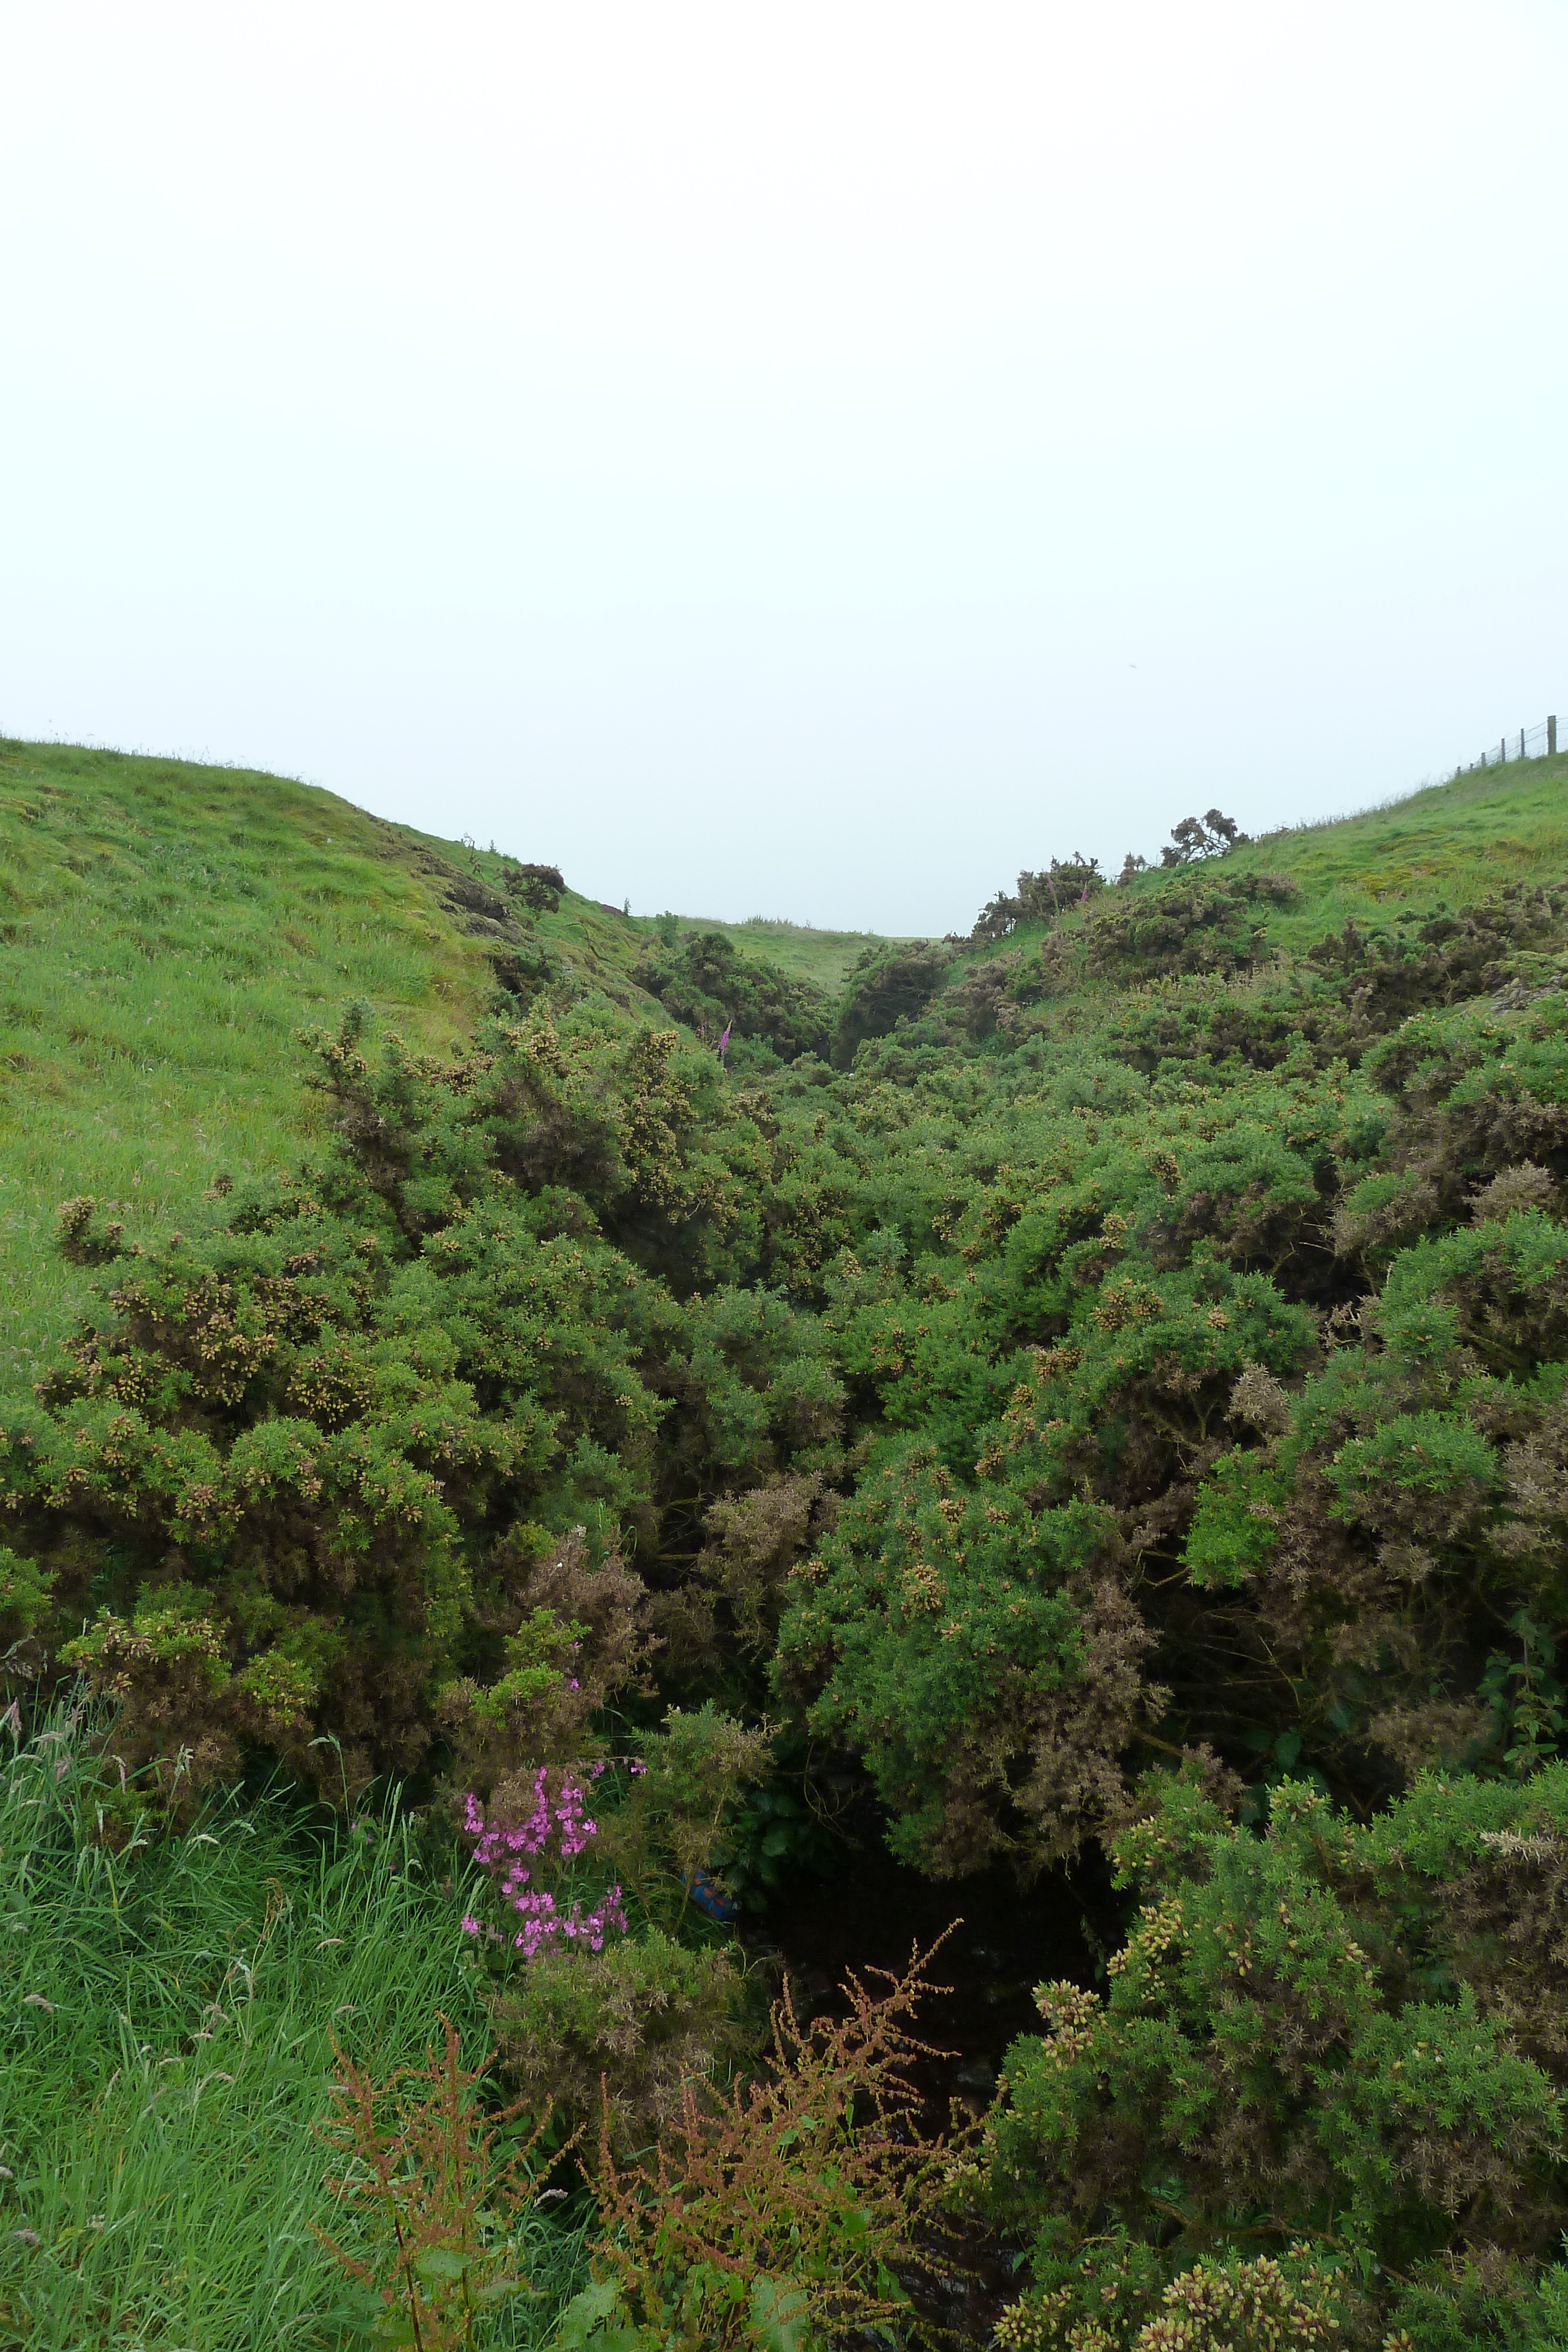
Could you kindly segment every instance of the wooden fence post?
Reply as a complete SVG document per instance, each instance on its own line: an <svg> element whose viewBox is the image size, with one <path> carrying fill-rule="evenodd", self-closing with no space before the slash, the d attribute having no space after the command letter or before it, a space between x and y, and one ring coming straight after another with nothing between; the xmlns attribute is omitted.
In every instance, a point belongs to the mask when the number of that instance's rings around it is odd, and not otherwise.
<svg viewBox="0 0 1568 2352"><path fill-rule="evenodd" d="M1525 747L1525 730L1521 729L1520 741L1520 758L1522 761L1526 755Z"/></svg>
<svg viewBox="0 0 1568 2352"><path fill-rule="evenodd" d="M1557 722L1555 715L1550 715L1547 719L1547 752L1549 757L1555 757L1557 749Z"/></svg>

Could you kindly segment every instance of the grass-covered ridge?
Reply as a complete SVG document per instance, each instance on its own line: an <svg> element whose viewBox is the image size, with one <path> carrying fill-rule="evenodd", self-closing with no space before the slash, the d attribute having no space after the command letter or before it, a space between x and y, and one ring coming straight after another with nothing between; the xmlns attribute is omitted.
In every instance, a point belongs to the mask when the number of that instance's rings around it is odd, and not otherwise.
<svg viewBox="0 0 1568 2352"><path fill-rule="evenodd" d="M1232 853L1239 870L1291 874L1302 893L1301 920L1337 925L1368 903L1425 908L1443 898L1460 903L1511 882L1555 880L1568 869L1568 755L1469 772L1361 814L1270 835ZM1291 931L1281 929L1282 943L1293 944Z"/></svg>
<svg viewBox="0 0 1568 2352"><path fill-rule="evenodd" d="M415 1045L440 1051L470 1026L495 987L490 936L465 929L473 913L449 904L452 875L499 874L498 859L386 824L325 791L252 772L63 746L0 742L0 1374L30 1373L44 1344L64 1329L79 1291L47 1249L53 1210L74 1189L114 1200L131 1232L176 1217L221 1172L238 1181L285 1166L321 1130L317 1103L301 1089L298 1033L359 999ZM554 950L631 1001L624 924L571 895L539 927Z"/></svg>
<svg viewBox="0 0 1568 2352"><path fill-rule="evenodd" d="M47 1254L53 1209L75 1188L114 1201L131 1229L173 1216L219 1172L238 1180L285 1165L320 1129L317 1104L300 1089L298 1033L355 999L417 1045L439 1049L471 1025L497 985L493 956L517 948L486 931L485 914L452 902L453 877L473 880L521 922L529 944L623 1010L647 1003L630 977L652 930L569 888L555 909L519 910L507 900L503 856L381 820L321 789L256 772L79 747L0 741L0 1374L36 1368L42 1348L64 1329L80 1289ZM870 938L768 921L714 926L682 919L685 930L720 929L739 950L831 992Z"/></svg>
<svg viewBox="0 0 1568 2352"><path fill-rule="evenodd" d="M1268 940L1287 952L1298 952L1325 930L1406 911L1427 913L1441 903L1466 905L1512 882L1552 882L1568 872L1568 754L1473 771L1447 782L1431 785L1369 811L1274 831L1235 847L1222 861L1227 877L1288 877L1297 894L1288 905L1265 909ZM1171 887L1172 874L1155 866L1126 886L1134 897Z"/></svg>

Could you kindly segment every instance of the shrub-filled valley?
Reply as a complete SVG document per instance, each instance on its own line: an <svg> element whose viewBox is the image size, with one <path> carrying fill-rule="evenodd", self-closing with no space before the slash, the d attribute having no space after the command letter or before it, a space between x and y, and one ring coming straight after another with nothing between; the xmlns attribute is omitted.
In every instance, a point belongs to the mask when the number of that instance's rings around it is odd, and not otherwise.
<svg viewBox="0 0 1568 2352"><path fill-rule="evenodd" d="M199 2352L381 2344L598 2352L993 2343L1009 2352L1263 2352L1284 2345L1429 2352L1568 2343L1568 1716L1557 1656L1568 1605L1568 761L1485 769L1360 817L1248 841L1213 810L1111 877L1057 843L948 940L888 940L601 908L550 866L385 824L319 791L242 772L0 742L0 2342Z"/></svg>

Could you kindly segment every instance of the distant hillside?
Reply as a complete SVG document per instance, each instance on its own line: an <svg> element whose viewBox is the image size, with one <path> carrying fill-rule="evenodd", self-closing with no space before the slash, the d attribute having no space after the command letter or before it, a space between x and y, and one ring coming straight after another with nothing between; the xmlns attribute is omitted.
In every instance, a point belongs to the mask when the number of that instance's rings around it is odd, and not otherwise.
<svg viewBox="0 0 1568 2352"><path fill-rule="evenodd" d="M840 931L821 929L783 919L755 917L739 923L682 916L674 919L681 937L716 931L728 940L743 955L765 961L794 979L806 981L831 993L840 990L852 968L867 949L882 943L883 935L863 931ZM657 936L669 917L634 919L643 934Z"/></svg>

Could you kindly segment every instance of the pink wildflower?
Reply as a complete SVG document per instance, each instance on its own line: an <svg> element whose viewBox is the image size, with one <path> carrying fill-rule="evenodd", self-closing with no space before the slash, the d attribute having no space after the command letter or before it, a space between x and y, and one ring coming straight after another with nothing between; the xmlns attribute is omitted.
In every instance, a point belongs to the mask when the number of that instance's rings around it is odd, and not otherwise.
<svg viewBox="0 0 1568 2352"><path fill-rule="evenodd" d="M609 1930L627 1931L620 1885L613 1887L595 1909L585 1910L580 1900L563 1914L551 1893L531 1883L533 1874L522 1856L549 1858L550 1847L561 1864L577 1858L597 1835L597 1823L586 1814L586 1790L569 1775L563 1777L552 1801L547 1770L541 1767L535 1778L533 1811L518 1824L507 1831L486 1824L483 1810L472 1791L465 1799L464 1827L474 1842L474 1860L495 1879L501 1899L523 1922L510 1941L529 1960L558 1937L585 1940L595 1952L601 1949ZM480 1933L480 1922L465 1915L464 1932ZM599 1763L589 1768L589 1778L597 1778L605 1768Z"/></svg>

